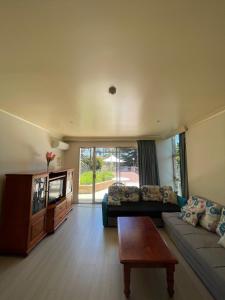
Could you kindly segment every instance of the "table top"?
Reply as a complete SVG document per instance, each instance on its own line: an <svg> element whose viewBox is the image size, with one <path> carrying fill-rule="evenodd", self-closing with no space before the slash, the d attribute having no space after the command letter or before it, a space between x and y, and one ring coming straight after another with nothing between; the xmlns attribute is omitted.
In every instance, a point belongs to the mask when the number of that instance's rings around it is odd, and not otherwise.
<svg viewBox="0 0 225 300"><path fill-rule="evenodd" d="M148 217L118 217L118 227L119 245L120 263L126 263L155 264L159 263L164 264L175 264L179 262L177 260L168 248L166 242L162 238L152 220Z"/></svg>

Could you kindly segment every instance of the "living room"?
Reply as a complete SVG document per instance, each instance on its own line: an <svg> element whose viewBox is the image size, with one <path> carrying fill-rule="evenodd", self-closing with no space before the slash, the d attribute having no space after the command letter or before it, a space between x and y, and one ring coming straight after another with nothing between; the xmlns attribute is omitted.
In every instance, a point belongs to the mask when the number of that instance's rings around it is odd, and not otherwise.
<svg viewBox="0 0 225 300"><path fill-rule="evenodd" d="M199 1L87 1L20 1L12 1L0 4L1 53L0 58L0 132L2 138L0 156L0 205L1 209L0 266L0 300L57 299L110 299L124 299L130 295L130 299L166 299L173 294L173 299L223 299L225 276L225 249L219 241L223 238L217 229L212 232L201 224L209 202L221 212L216 220L218 228L225 201L225 28L225 2ZM141 217L153 218L158 239L166 241L166 250L176 258L174 280L167 280L164 268L132 268L129 293L126 287L121 252L123 227L121 222L120 234L116 225L124 217ZM101 212L111 186L126 190L136 186L140 197L144 185L153 185L160 189L170 186L179 201L187 201L180 206L177 199L178 211L160 211L159 218L163 223L159 225L153 216L144 209L134 216L120 214L112 219L108 209L107 222ZM44 228L31 215L30 201L33 187L28 183L10 184L16 177L25 175L33 179L39 176L45 179L45 205L41 218ZM183 208L189 205L188 198L194 201L196 196L205 204L195 225L178 217ZM23 239L19 235L19 227L28 223L35 228L35 238L23 248L18 248ZM183 236L199 243L196 251L206 258L208 270L199 258L181 243ZM147 145L150 140L155 153L145 156L140 147L140 141ZM51 181L54 189L59 189L58 195L50 202ZM181 237L176 234L179 226L188 231ZM143 204L154 208L151 201L140 199ZM22 214L15 218L22 208L28 210L28 215ZM112 208L121 212L123 204L120 197L121 204ZM212 241L207 257L203 253ZM153 164L157 173L157 177L152 176ZM165 209L165 204L161 198L160 205ZM184 145L179 141L185 136ZM23 238L30 239L30 232Z"/></svg>

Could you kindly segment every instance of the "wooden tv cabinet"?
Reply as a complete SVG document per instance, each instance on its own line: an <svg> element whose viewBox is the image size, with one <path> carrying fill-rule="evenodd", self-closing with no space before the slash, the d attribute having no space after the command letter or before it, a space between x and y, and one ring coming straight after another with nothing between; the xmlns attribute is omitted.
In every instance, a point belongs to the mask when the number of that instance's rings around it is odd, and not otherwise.
<svg viewBox="0 0 225 300"><path fill-rule="evenodd" d="M26 256L48 233L53 233L60 224L66 219L68 212L72 209L73 187L73 169L68 169L47 173L38 173L8 174L6 175L5 190L2 205L0 224L0 254L13 254ZM63 197L57 204L50 204L48 199L49 193L49 182L60 177L64 177L63 192Z"/></svg>

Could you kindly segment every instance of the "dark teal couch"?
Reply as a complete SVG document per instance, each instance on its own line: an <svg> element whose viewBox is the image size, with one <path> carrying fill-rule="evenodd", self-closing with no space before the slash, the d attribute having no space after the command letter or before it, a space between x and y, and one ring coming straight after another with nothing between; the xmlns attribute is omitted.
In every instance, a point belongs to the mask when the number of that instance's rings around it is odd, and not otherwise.
<svg viewBox="0 0 225 300"><path fill-rule="evenodd" d="M180 212L180 204L182 207L184 200L182 202L182 198L178 196L178 204L166 203L161 202L157 201L143 201L143 200L136 202L122 202L120 206L108 205L108 194L105 194L102 203L102 212L103 226L106 227L114 225L116 220L118 216L147 216L151 217L158 227L164 226L161 217L162 212Z"/></svg>

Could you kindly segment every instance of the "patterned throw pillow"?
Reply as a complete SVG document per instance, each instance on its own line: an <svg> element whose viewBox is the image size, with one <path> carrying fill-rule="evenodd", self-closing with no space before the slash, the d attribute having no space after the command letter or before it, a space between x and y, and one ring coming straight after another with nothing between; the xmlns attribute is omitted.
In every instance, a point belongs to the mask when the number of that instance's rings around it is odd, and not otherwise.
<svg viewBox="0 0 225 300"><path fill-rule="evenodd" d="M195 207L202 210L205 210L206 206L206 200L203 199L197 196L192 196L191 199L189 197L188 203L190 207Z"/></svg>
<svg viewBox="0 0 225 300"><path fill-rule="evenodd" d="M140 199L140 195L139 188L135 186L126 186L125 188L124 186L123 195L121 199L121 202L138 202Z"/></svg>
<svg viewBox="0 0 225 300"><path fill-rule="evenodd" d="M191 208L200 209L201 212L205 210L206 205L206 201L205 200L200 198L196 196L190 196L188 200L186 205L184 205L181 209L181 213L184 213L186 210Z"/></svg>
<svg viewBox="0 0 225 300"><path fill-rule="evenodd" d="M177 204L177 196L175 192L173 190L171 186L164 186L160 188L160 192L162 196L163 202L164 203L169 203L167 202Z"/></svg>
<svg viewBox="0 0 225 300"><path fill-rule="evenodd" d="M109 195L108 198L108 203L109 205L120 206L121 204L120 198L112 196Z"/></svg>
<svg viewBox="0 0 225 300"><path fill-rule="evenodd" d="M221 213L221 209L222 207L218 204L214 203L211 201L207 200L206 203L206 208L205 213L201 218L199 224L200 222L200 225L209 231L214 232L216 232L216 229L219 222Z"/></svg>
<svg viewBox="0 0 225 300"><path fill-rule="evenodd" d="M186 211L188 211L189 207L189 205L188 204L184 205L181 209L181 212L178 214L178 218L183 219L183 218L185 215Z"/></svg>
<svg viewBox="0 0 225 300"><path fill-rule="evenodd" d="M196 226L199 220L205 211L206 201L203 199L196 197L190 197L186 205L181 208L181 212L178 217L181 219L194 226Z"/></svg>
<svg viewBox="0 0 225 300"><path fill-rule="evenodd" d="M183 219L185 221L190 224L194 226L196 226L198 222L200 217L201 217L202 213L198 212L199 211L192 208L188 209L187 209L184 214Z"/></svg>
<svg viewBox="0 0 225 300"><path fill-rule="evenodd" d="M120 186L110 186L108 189L108 204L111 205L121 205L121 200L124 193L124 188L126 187Z"/></svg>
<svg viewBox="0 0 225 300"><path fill-rule="evenodd" d="M181 212L179 213L178 218L183 219L186 213L187 212L191 210L194 211L197 209L191 208L193 207L187 204L185 205L181 208Z"/></svg>
<svg viewBox="0 0 225 300"><path fill-rule="evenodd" d="M223 236L225 233L225 208L223 208L222 211L220 219L218 225L216 229L216 233L221 236Z"/></svg>
<svg viewBox="0 0 225 300"><path fill-rule="evenodd" d="M160 192L160 187L156 185L144 185L141 187L141 191L142 199L145 201L162 201L162 194Z"/></svg>

